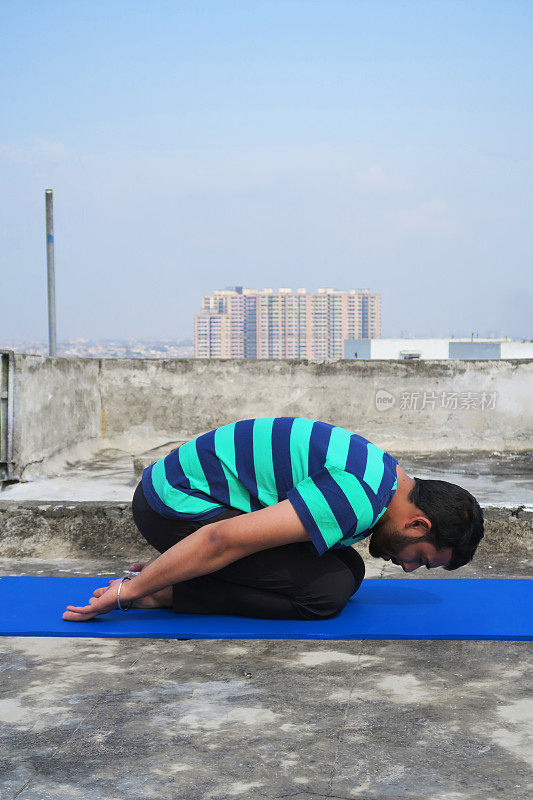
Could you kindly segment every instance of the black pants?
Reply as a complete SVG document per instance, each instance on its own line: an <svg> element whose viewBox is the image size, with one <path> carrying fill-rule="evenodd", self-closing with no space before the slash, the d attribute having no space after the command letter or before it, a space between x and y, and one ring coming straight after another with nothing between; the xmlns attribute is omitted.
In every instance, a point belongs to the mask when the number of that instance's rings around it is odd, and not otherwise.
<svg viewBox="0 0 533 800"><path fill-rule="evenodd" d="M173 585L173 610L177 613L220 614L272 619L322 619L335 616L343 609L349 599L358 589L364 577L364 563L359 554L349 547L329 551L319 557L304 543L294 543L261 551L242 558L215 572ZM206 524L243 513L237 510L230 509L206 520L187 521L165 519L149 506L140 483L134 494L132 506L134 520L143 537L161 553Z"/></svg>

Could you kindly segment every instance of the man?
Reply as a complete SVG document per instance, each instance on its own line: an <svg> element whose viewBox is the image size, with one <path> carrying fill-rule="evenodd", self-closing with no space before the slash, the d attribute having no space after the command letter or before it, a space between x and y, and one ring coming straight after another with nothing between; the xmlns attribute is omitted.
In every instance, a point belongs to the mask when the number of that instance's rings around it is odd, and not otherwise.
<svg viewBox="0 0 533 800"><path fill-rule="evenodd" d="M364 561L350 545L370 535L370 555L399 565L408 573L420 567L454 569L470 562L483 535L483 514L474 496L455 484L409 477L393 457L359 435L327 423L300 418L280 417L246 420L222 426L187 443L146 469L133 498L132 509L137 528L162 555L147 564L135 563L131 569L139 573L136 577L115 580L96 590L85 607L68 606L62 619L80 622L114 609L170 607L177 613L224 614L276 619L323 619L339 614L364 578Z"/></svg>

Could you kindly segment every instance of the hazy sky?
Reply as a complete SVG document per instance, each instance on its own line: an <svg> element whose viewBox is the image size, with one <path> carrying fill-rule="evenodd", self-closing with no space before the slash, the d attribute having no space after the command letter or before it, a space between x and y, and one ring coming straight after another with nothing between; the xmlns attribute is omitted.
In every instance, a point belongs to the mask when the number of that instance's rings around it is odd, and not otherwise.
<svg viewBox="0 0 533 800"><path fill-rule="evenodd" d="M238 0L67 0L0 0L0 340L47 338L44 189L54 189L58 339L126 337L153 338L190 336L203 294L229 285L356 288L365 286L382 294L382 334L391 335L503 334L518 337L533 337L532 216L533 2L529 0Z"/></svg>

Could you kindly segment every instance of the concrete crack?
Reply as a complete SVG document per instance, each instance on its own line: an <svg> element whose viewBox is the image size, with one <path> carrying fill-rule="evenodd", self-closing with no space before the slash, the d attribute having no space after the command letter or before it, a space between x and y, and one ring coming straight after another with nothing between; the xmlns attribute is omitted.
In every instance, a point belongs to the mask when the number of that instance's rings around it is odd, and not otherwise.
<svg viewBox="0 0 533 800"><path fill-rule="evenodd" d="M290 800L290 798L302 798L302 800L307 800L307 795L310 800L354 800L353 796L351 797L338 795L324 794L314 792L306 787L305 791L299 791L299 792L276 796L275 800ZM364 800L364 798L359 798L359 800Z"/></svg>
<svg viewBox="0 0 533 800"><path fill-rule="evenodd" d="M331 791L333 780L337 771L340 750L347 722L348 714L352 696L358 679L357 670L359 666L364 646L362 642L358 656L356 665L354 678L345 707L345 711L341 727L337 739L337 744L335 750L335 755L328 784L327 794L323 796L329 798L337 797L331 794Z"/></svg>
<svg viewBox="0 0 533 800"><path fill-rule="evenodd" d="M61 744L57 746L49 756L40 763L34 773L15 793L10 800L16 800L27 787L35 780L42 770L57 754L63 750L77 733L80 728L88 719L107 696L107 692L99 698L93 705L88 712L80 721L74 729L64 740Z"/></svg>

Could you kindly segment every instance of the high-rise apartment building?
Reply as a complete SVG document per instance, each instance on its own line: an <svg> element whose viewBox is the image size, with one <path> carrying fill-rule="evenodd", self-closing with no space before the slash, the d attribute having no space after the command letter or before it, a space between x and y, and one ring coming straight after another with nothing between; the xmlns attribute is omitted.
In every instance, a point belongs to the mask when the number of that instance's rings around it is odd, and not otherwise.
<svg viewBox="0 0 533 800"><path fill-rule="evenodd" d="M203 296L201 313L195 315L195 357L200 358L276 358L335 359L344 357L344 340L356 338L379 338L381 329L380 308L380 294L372 294L368 289L355 289L347 291L338 291L331 288L322 288L315 292L307 292L305 288L299 288L294 292L288 288L258 290L236 287L230 290L217 290L211 295Z"/></svg>

